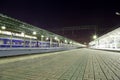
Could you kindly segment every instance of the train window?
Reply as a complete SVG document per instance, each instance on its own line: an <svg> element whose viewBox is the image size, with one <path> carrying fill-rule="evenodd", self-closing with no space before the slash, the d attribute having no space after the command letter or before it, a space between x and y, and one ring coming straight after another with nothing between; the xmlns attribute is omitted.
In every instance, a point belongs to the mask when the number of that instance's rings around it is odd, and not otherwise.
<svg viewBox="0 0 120 80"><path fill-rule="evenodd" d="M20 45L20 42L16 42L17 45Z"/></svg>
<svg viewBox="0 0 120 80"><path fill-rule="evenodd" d="M7 44L10 44L10 41L7 41Z"/></svg>
<svg viewBox="0 0 120 80"><path fill-rule="evenodd" d="M15 45L15 42L12 42L13 45Z"/></svg>
<svg viewBox="0 0 120 80"><path fill-rule="evenodd" d="M3 40L0 40L0 45L5 43L4 42Z"/></svg>
<svg viewBox="0 0 120 80"><path fill-rule="evenodd" d="M22 42L21 45L24 45L24 42Z"/></svg>

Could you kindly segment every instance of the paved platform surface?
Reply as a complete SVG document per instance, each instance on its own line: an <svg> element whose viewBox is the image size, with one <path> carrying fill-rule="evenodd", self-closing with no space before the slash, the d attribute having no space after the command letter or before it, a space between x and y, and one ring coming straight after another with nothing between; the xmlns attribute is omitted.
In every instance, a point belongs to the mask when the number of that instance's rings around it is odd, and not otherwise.
<svg viewBox="0 0 120 80"><path fill-rule="evenodd" d="M75 49L73 50L58 52L44 54L40 54L23 56L6 58L0 58L0 80L120 80L120 53L114 52L101 51L97 50L85 49Z"/></svg>

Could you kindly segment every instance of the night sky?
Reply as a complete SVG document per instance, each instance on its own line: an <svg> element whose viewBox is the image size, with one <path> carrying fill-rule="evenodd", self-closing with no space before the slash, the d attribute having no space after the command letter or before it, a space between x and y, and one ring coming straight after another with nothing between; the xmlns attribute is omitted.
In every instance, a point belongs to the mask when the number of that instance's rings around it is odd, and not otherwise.
<svg viewBox="0 0 120 80"><path fill-rule="evenodd" d="M100 36L112 30L113 29L117 28L120 23L120 16L116 15L115 16L115 12L120 12L120 9L119 2L114 1L116 0L110 1L111 0L104 2L106 1L99 0L101 1L96 0L96 1L89 0L88 2L87 0L81 1L82 0L77 1L73 0L69 1L68 0L64 1L60 0L1 0L0 3L0 13L4 14L10 17L15 18L22 21L47 30L54 32L58 34L75 40L82 43L91 41L92 40L92 36L95 32L95 30L93 26L96 26L96 31L98 35L99 36ZM76 29L79 27L81 27L81 25L83 29ZM87 25L90 28L86 29L86 28L84 29ZM70 27L71 29L67 30L66 27ZM72 28L75 28L73 31Z"/></svg>

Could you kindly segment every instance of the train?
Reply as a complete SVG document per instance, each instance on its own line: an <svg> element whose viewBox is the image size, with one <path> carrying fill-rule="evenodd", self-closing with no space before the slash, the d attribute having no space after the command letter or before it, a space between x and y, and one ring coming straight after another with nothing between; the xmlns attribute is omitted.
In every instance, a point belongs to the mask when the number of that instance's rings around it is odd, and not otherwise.
<svg viewBox="0 0 120 80"><path fill-rule="evenodd" d="M0 48L23 48L21 47L28 48L42 48L40 47L44 48L48 48L52 46L53 47L59 47L59 43L55 42L51 43L53 44L51 46L50 41L43 41L33 40L29 40L25 39L27 40L16 38L11 38L13 39L9 38L4 38L0 37Z"/></svg>
<svg viewBox="0 0 120 80"><path fill-rule="evenodd" d="M35 36L23 34L21 33L22 34L15 33L8 31L1 31L0 29L0 57L9 56L20 55L27 54L40 53L51 52L55 51L66 50L71 49L77 47L76 44L71 43L66 41L65 43L62 39L61 41L57 38L50 38L50 40L47 36L46 41L44 36L43 41L41 37L41 41L39 38L38 40L36 36Z"/></svg>
<svg viewBox="0 0 120 80"><path fill-rule="evenodd" d="M52 43L49 41L42 41L35 39L37 40L33 39L32 40L28 39L24 39L26 40L19 38L12 38L12 39L8 37L0 37L0 57L13 56L23 55L30 54L42 53L49 52L57 51L66 50L70 49L70 44L61 43L63 44L61 44L57 42L52 42ZM73 47L72 45L71 47Z"/></svg>

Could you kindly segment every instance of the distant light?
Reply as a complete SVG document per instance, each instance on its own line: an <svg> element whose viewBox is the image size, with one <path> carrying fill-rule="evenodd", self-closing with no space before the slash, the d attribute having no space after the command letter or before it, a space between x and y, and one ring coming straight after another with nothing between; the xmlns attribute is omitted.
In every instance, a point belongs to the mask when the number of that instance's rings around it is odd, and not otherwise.
<svg viewBox="0 0 120 80"><path fill-rule="evenodd" d="M65 40L65 43L67 43L67 40Z"/></svg>
<svg viewBox="0 0 120 80"><path fill-rule="evenodd" d="M59 38L56 37L53 39L57 40Z"/></svg>
<svg viewBox="0 0 120 80"><path fill-rule="evenodd" d="M42 38L45 36L41 35Z"/></svg>
<svg viewBox="0 0 120 80"><path fill-rule="evenodd" d="M37 37L33 36L25 35L26 39L27 38L37 39Z"/></svg>
<svg viewBox="0 0 120 80"><path fill-rule="evenodd" d="M33 34L34 35L38 34L34 31Z"/></svg>
<svg viewBox="0 0 120 80"><path fill-rule="evenodd" d="M72 41L70 41L70 44L72 44Z"/></svg>
<svg viewBox="0 0 120 80"><path fill-rule="evenodd" d="M0 31L1 34L10 35L12 35L12 33L8 31Z"/></svg>
<svg viewBox="0 0 120 80"><path fill-rule="evenodd" d="M59 38L57 37L53 38L58 41L59 41Z"/></svg>
<svg viewBox="0 0 120 80"><path fill-rule="evenodd" d="M4 26L2 26L1 29L5 30L7 28Z"/></svg>
<svg viewBox="0 0 120 80"><path fill-rule="evenodd" d="M33 36L26 35L22 32L21 34L15 33L8 31L1 31L0 29L0 34L11 35L19 37L24 37L28 38L37 39L37 37ZM24 34L24 35L23 36L23 34Z"/></svg>
<svg viewBox="0 0 120 80"><path fill-rule="evenodd" d="M47 40L49 40L48 36L46 39Z"/></svg>
<svg viewBox="0 0 120 80"><path fill-rule="evenodd" d="M117 15L120 15L120 13L118 12L114 13Z"/></svg>
<svg viewBox="0 0 120 80"><path fill-rule="evenodd" d="M25 35L25 33L21 32L21 35Z"/></svg>
<svg viewBox="0 0 120 80"><path fill-rule="evenodd" d="M95 35L94 34L93 39L96 39L97 37L97 35Z"/></svg>

